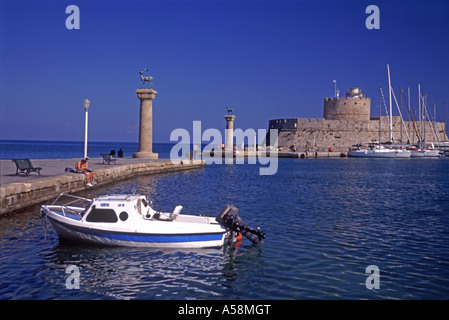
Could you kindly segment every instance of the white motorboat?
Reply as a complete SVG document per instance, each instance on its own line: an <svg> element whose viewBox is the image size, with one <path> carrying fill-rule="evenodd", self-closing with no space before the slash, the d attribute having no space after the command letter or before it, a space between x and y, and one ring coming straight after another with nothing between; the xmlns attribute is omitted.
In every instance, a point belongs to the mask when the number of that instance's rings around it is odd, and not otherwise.
<svg viewBox="0 0 449 320"><path fill-rule="evenodd" d="M159 212L154 210L145 196L134 194L120 194L99 196L93 199L89 199L66 194L60 194L53 203L41 206L41 214L49 220L60 238L103 245L143 247L192 248L221 247L227 238L234 233L241 233L254 243L261 242L266 235L259 229L252 229L241 220L238 214L238 209L231 205L226 206L221 212L217 218L206 216L179 214L183 206L176 206L173 212Z"/></svg>

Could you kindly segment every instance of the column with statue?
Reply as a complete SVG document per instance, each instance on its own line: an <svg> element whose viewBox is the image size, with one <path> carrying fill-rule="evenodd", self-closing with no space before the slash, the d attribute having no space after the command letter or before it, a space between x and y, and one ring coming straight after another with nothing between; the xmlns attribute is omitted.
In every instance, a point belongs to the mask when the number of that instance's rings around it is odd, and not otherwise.
<svg viewBox="0 0 449 320"><path fill-rule="evenodd" d="M158 154L153 152L152 148L153 146L153 101L157 93L158 92L152 89L152 85L153 77L144 77L143 74L144 71L148 71L148 69L144 69L140 72L140 76L142 83L142 88L136 90L137 95L140 101L140 113L139 136L139 151L133 154L133 158L156 159L158 158ZM149 87L145 89L145 82L149 82Z"/></svg>

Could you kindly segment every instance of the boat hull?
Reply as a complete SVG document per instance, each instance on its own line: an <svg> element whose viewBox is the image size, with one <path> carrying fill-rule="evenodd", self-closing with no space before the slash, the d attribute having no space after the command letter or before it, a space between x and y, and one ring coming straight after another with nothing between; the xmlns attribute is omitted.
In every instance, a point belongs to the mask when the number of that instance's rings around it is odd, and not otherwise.
<svg viewBox="0 0 449 320"><path fill-rule="evenodd" d="M415 150L411 151L411 157L416 158L420 157L419 158L425 157L424 156L425 152L421 150Z"/></svg>
<svg viewBox="0 0 449 320"><path fill-rule="evenodd" d="M424 155L424 157L440 157L441 155L440 156L440 151L438 150L425 150Z"/></svg>
<svg viewBox="0 0 449 320"><path fill-rule="evenodd" d="M355 151L350 151L348 152L348 156L352 157L369 158L410 158L411 154L409 151L393 151L361 150L357 150Z"/></svg>
<svg viewBox="0 0 449 320"><path fill-rule="evenodd" d="M128 231L122 230L120 231L103 228L95 228L83 226L81 222L71 221L72 219L61 217L48 211L46 214L59 237L63 239L100 245L117 246L142 247L163 248L200 248L219 247L223 246L225 239L225 230L217 225L210 228L216 231L192 232L185 232L167 233Z"/></svg>

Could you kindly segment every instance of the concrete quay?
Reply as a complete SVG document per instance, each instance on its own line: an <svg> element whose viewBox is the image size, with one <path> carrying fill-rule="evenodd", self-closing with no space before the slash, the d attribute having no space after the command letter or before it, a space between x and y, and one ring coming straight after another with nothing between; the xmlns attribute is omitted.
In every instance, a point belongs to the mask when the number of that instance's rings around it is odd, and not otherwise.
<svg viewBox="0 0 449 320"><path fill-rule="evenodd" d="M290 158L335 158L346 157L348 156L347 152L343 152L337 151L333 152L323 151L299 151L301 152L293 151L243 151L245 152L233 153L234 158L244 157L242 158L259 157L267 157ZM226 153L218 151L214 153L214 156L218 158L226 156ZM208 154L209 153L205 153L200 156L205 157L213 157Z"/></svg>
<svg viewBox="0 0 449 320"><path fill-rule="evenodd" d="M347 152L340 152L334 151L336 152L318 151L304 151L300 152L286 151L279 151L278 153L278 157L281 158L337 158L346 157L348 156Z"/></svg>
<svg viewBox="0 0 449 320"><path fill-rule="evenodd" d="M85 186L85 174L64 172L66 167L75 168L75 163L81 159L32 159L33 166L38 167L42 167L41 174L32 173L28 176L21 174L16 175L16 165L10 160L0 160L0 215L20 210L46 201L55 197L61 193L73 193L106 185L107 184L142 175L176 172L204 168L204 161L184 161L178 164L173 164L170 159L154 159L118 158L115 164L108 165L102 163L103 158L89 158L89 169L94 171L96 184L92 187Z"/></svg>

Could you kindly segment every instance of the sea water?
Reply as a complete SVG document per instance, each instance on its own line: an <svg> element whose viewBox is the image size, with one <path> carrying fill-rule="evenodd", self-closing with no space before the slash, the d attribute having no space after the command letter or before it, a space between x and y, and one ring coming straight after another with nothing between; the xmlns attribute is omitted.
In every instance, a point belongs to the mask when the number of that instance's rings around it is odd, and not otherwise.
<svg viewBox="0 0 449 320"><path fill-rule="evenodd" d="M57 159L82 158L84 154L84 142L78 141L39 141L17 140L0 140L0 159L26 158L33 159ZM138 142L88 142L88 156L92 158L101 158L101 154L108 153L113 150L117 153L121 148L125 157L132 157L133 153L138 151ZM153 147L155 153L159 152L161 157L168 158L173 144L169 143L155 143Z"/></svg>
<svg viewBox="0 0 449 320"><path fill-rule="evenodd" d="M137 186L137 192L148 195L155 209L170 211L177 205L183 205L183 213L217 215L225 204L231 203L239 208L242 219L253 227L260 226L266 233L265 243L254 245L244 238L241 243L221 248L188 250L108 247L75 244L60 241L49 223L39 219L39 206L0 218L0 299L263 299L447 299L449 293L449 159L363 159L344 158L340 159L279 159L278 173L271 176L259 176L258 165L208 165L204 169L178 173L143 176L79 194L90 197L106 193L129 192ZM79 272L79 287L68 287L68 268L75 266ZM376 266L378 271L377 285L372 287L372 275L368 266ZM121 144L108 144L101 149L119 148ZM56 154L52 150L45 157Z"/></svg>

